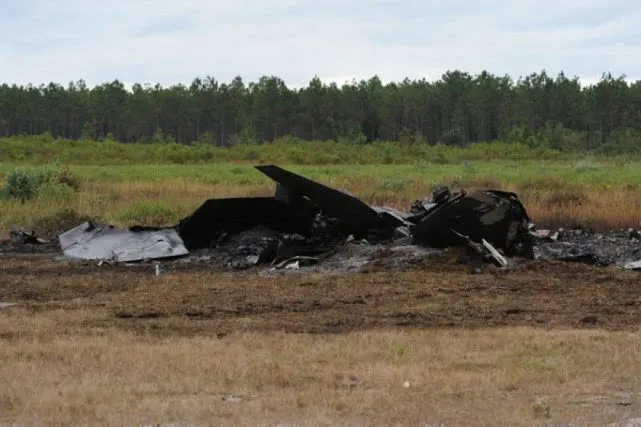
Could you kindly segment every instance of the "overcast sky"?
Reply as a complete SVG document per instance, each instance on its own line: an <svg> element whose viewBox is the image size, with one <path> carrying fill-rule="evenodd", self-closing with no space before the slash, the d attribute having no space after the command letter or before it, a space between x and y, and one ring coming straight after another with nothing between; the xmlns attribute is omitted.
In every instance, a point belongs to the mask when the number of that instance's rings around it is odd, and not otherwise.
<svg viewBox="0 0 641 427"><path fill-rule="evenodd" d="M577 75L585 82L597 81L603 71L641 80L641 3L637 0L253 0L108 0L0 0L2 37L0 43L0 82L25 84L55 81L66 85L69 81L83 79L90 85L118 79L126 83L160 83L165 86L209 75L227 83L239 74L247 81L255 81L262 75L279 75L291 88L305 85L316 75L325 81L343 82L378 75L385 81L417 78L438 79L446 70L459 69L475 74L485 70L500 75L508 74L515 78L545 69L555 76L561 69L570 77Z"/></svg>

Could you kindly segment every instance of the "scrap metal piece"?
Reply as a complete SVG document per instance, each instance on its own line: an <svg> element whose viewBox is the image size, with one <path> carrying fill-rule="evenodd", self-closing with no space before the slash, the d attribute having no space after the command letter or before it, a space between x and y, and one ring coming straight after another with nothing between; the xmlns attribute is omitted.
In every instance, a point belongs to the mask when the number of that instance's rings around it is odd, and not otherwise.
<svg viewBox="0 0 641 427"><path fill-rule="evenodd" d="M65 256L69 259L84 260L102 260L118 262L129 262L182 256L189 253L182 240L174 229L153 229L146 228L141 230L131 229L118 229L109 225L96 225L86 222L59 235L58 239Z"/></svg>
<svg viewBox="0 0 641 427"><path fill-rule="evenodd" d="M471 192L462 191L453 194L443 187L435 191L432 204L423 209L416 202L413 206L414 215L407 219L416 225L410 227L414 243L438 247L457 246L460 242L460 237L451 231L455 228L459 232L474 241L479 242L484 239L493 246L509 255L517 253L532 257L532 240L528 230L530 219L524 207L516 194L498 190L482 190Z"/></svg>
<svg viewBox="0 0 641 427"><path fill-rule="evenodd" d="M463 240L466 241L470 248L471 248L484 258L491 258L498 266L502 267L506 267L508 263L505 257L485 239L481 239L481 244L474 241L468 236L462 234L451 228L451 232Z"/></svg>
<svg viewBox="0 0 641 427"><path fill-rule="evenodd" d="M7 302L1 302L0 300L0 309L7 308L15 306L19 305L17 304L19 303Z"/></svg>
<svg viewBox="0 0 641 427"><path fill-rule="evenodd" d="M489 252L494 260L502 267L507 267L508 263L505 257L504 257L488 242L484 239L482 239L482 244L485 249Z"/></svg>
<svg viewBox="0 0 641 427"><path fill-rule="evenodd" d="M295 270L300 269L301 265L306 266L313 265L319 262L319 260L317 257L303 256L296 256L289 259L284 260L275 264L273 269L284 269L289 270L293 269Z"/></svg>
<svg viewBox="0 0 641 427"><path fill-rule="evenodd" d="M629 270L641 270L641 261L632 261L625 264L624 265L624 269Z"/></svg>
<svg viewBox="0 0 641 427"><path fill-rule="evenodd" d="M12 227L12 230L10 232L10 239L12 243L16 245L33 244L45 244L49 242L47 240L40 237L32 230L28 230L24 228L20 227Z"/></svg>
<svg viewBox="0 0 641 427"><path fill-rule="evenodd" d="M556 242L559 238L560 233L563 229L558 230L553 232L547 229L538 230L530 229L529 234L534 238L543 241Z"/></svg>

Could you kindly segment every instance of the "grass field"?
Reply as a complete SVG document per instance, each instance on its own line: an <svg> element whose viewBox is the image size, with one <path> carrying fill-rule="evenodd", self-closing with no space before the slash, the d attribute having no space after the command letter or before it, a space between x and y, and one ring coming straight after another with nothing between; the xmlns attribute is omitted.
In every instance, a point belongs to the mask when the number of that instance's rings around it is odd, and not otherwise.
<svg viewBox="0 0 641 427"><path fill-rule="evenodd" d="M543 425L562 423L605 425L641 415L641 375L636 362L641 356L640 314L641 287L638 273L559 263L538 263L527 269L503 272L490 266L472 275L469 268L440 258L405 272L380 271L348 276L303 275L266 278L253 272L232 273L212 266L190 267L156 278L147 267L125 268L64 264L33 256L0 257L0 300L19 303L0 312L0 422L30 425L159 425L427 425ZM10 150L0 154L0 181L15 167L61 159L77 188L45 185L32 200L0 199L0 233L5 235L12 225L28 225L47 235L91 217L120 225L168 225L193 211L205 198L273 194L274 182L251 167L253 163L277 162L286 168L354 194L369 202L404 209L440 184L466 189L492 187L517 191L536 224L543 226L640 227L641 163L631 159L585 159L543 154L533 161L518 151L493 157L479 148L447 152L436 162L410 158L409 151L390 152L388 161L381 161L381 147L335 165L309 165L317 151L300 160L271 148L239 148L256 152L252 155L232 153L208 163L184 162L185 154L154 156L161 148L107 146L108 157L91 146L42 153L40 146L1 141ZM127 155L141 163L122 161Z"/></svg>
<svg viewBox="0 0 641 427"><path fill-rule="evenodd" d="M454 164L421 166L411 165L360 165L316 166L282 165L291 170L334 187L347 190L369 203L385 205L407 210L412 201L426 197L436 185L449 185L452 189L501 188L517 192L536 223L542 227L592 227L596 229L632 227L640 227L638 207L641 202L641 176L638 172L640 163L594 162L467 162ZM6 232L13 225L30 225L51 224L48 218L59 216L62 211L73 211L79 216L89 216L120 225L168 225L189 214L206 199L215 197L272 195L275 187L274 182L253 168L252 164L211 164L207 165L180 165L68 166L80 185L79 191L45 191L25 203L11 199L0 200L0 232ZM16 164L0 165L0 180Z"/></svg>
<svg viewBox="0 0 641 427"><path fill-rule="evenodd" d="M541 263L523 271L499 272L490 267L472 276L469 268L439 260L408 271L383 271L343 276L311 274L267 278L250 271L232 273L209 266L186 266L156 278L148 266L122 268L73 265L26 257L22 259L0 258L0 300L19 302L19 306L0 309L0 422L28 425L265 425L465 425L486 426L605 425L638 415L641 410L641 373L637 362L641 353L638 273L555 263Z"/></svg>

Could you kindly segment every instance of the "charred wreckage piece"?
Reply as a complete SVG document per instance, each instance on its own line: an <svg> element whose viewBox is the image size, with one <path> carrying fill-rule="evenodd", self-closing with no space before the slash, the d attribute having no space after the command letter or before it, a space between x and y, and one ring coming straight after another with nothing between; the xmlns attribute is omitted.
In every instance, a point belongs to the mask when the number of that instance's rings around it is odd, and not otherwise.
<svg viewBox="0 0 641 427"><path fill-rule="evenodd" d="M161 228L137 227L119 229L109 226L84 223L59 235L60 245L67 259L98 260L116 262L126 262L179 257L201 250L216 250L226 252L226 265L237 268L267 263L284 266L288 259L309 263L348 241L359 240L372 244L393 243L442 248L457 246L469 247L488 260L502 266L507 265L506 256L533 257L532 225L525 209L515 193L496 190L451 193L447 187L437 188L429 200L415 201L408 214L386 207L371 206L345 192L337 190L274 165L262 165L255 168L277 183L275 195L271 197L224 198L207 200L189 216L173 227Z"/></svg>

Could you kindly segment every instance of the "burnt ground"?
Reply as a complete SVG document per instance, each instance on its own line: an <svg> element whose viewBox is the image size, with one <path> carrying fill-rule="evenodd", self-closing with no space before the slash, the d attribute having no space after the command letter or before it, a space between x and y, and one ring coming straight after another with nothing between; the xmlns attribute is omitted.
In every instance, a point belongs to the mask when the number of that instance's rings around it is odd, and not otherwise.
<svg viewBox="0 0 641 427"><path fill-rule="evenodd" d="M17 254L0 257L0 302L18 303L17 307L5 308L1 310L27 310L34 313L63 309L72 312L78 310L78 317L68 316L68 322L80 322L87 330L108 327L165 335L188 335L201 334L219 336L235 331L276 331L332 333L383 327L463 327L518 326L621 329L635 329L641 322L641 272L627 271L615 266L601 267L562 261L536 260L503 270L488 264L461 264L459 255L453 251L428 256L404 266L390 267L383 254L363 272L328 274L317 271L301 271L295 274L267 274L264 268L234 271L207 263L173 262L162 275L156 277L152 265L117 266L61 262L43 254Z"/></svg>

